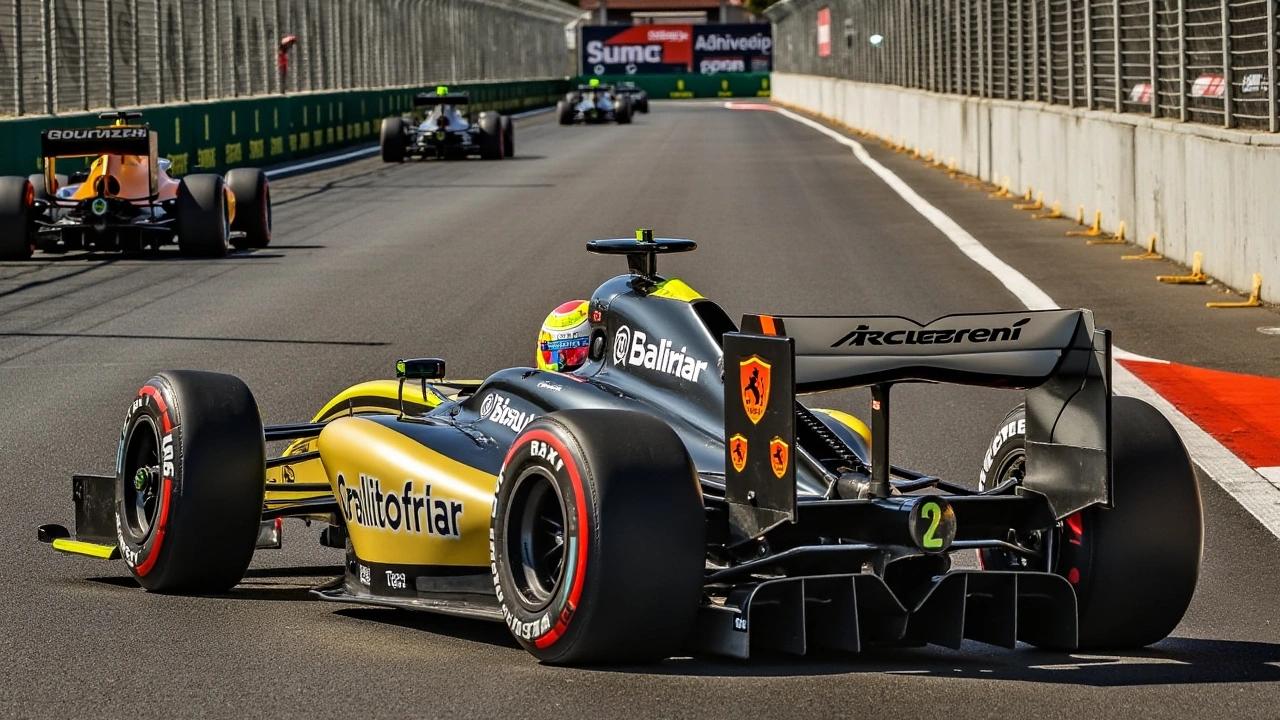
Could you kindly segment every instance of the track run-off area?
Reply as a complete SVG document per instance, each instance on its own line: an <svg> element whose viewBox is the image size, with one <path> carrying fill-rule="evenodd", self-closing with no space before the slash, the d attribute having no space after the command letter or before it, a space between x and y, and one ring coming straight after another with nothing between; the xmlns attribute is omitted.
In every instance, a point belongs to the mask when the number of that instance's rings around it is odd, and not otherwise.
<svg viewBox="0 0 1280 720"><path fill-rule="evenodd" d="M0 429L7 497L0 505L0 539L11 561L0 595L0 715L120 717L222 716L519 717L1275 717L1280 690L1280 628L1273 607L1280 588L1279 492L1253 469L1271 462L1248 425L1276 418L1259 409L1236 432L1229 417L1208 419L1187 382L1232 388L1238 375L1274 377L1280 367L1280 338L1257 330L1280 325L1273 309L1209 310L1204 301L1226 299L1212 287L1163 287L1153 275L1180 272L1164 262L1121 262L1132 248L1088 247L1064 221L1039 221L924 164L870 143L853 148L781 111L729 110L722 103L656 103L630 126L561 127L546 113L517 120L515 159L383 165L375 156L273 178L275 233L271 248L217 260L79 254L0 264L0 399L9 412ZM1173 414L1199 465L1207 534L1200 583L1189 613L1172 637L1141 653L1068 655L967 643L960 652L937 649L752 659L676 658L655 666L583 669L541 667L498 624L313 601L308 588L340 572L342 552L317 545L318 528L286 521L283 550L260 551L245 582L226 596L182 597L146 594L120 564L60 556L34 539L41 522L71 523L70 474L111 471L124 412L138 387L161 368L229 371L247 380L268 423L304 422L335 393L359 381L393 376L396 358L446 357L451 377L482 377L502 367L533 364L538 327L548 311L626 269L620 259L586 254L587 239L629 236L638 226L700 242L696 253L662 258L661 269L722 304L730 314L895 314L926 321L947 313L1016 310L1041 302L1092 308L1127 356L1117 389L1155 397ZM902 386L895 391L894 463L973 485L990 435L1019 396L1014 392L940 386ZM866 417L867 393L841 391L819 402ZM1141 367L1141 356L1213 372L1215 378Z"/></svg>

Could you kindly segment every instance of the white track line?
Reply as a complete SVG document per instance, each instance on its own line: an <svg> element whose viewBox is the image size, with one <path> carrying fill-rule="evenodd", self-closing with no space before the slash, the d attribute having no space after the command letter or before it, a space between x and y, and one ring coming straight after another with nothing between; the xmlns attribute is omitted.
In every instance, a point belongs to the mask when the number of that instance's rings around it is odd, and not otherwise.
<svg viewBox="0 0 1280 720"><path fill-rule="evenodd" d="M1126 368L1115 362L1113 369L1113 382L1117 392L1147 401L1161 411L1177 429L1193 458L1203 470L1275 536L1280 537L1280 490L1201 428ZM1030 309L1053 309L1059 307L1046 293L1025 276L997 257L947 215L925 200L898 176L873 158L861 144L817 122L782 108L776 108L779 114L818 131L851 149L857 159L880 178L928 221L936 227L969 258L989 272ZM1140 358L1114 347L1116 357Z"/></svg>
<svg viewBox="0 0 1280 720"><path fill-rule="evenodd" d="M310 170L323 168L374 155L379 152L379 146L371 146L340 155L288 165L269 170L264 173L269 179L275 177L286 175L292 175ZM532 116L552 111L555 107L546 107L510 115L513 120Z"/></svg>

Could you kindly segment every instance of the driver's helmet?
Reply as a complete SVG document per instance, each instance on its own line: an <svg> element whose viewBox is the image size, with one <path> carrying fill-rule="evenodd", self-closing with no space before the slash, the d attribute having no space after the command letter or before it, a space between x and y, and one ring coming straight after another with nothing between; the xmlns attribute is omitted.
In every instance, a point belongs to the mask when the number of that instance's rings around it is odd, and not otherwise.
<svg viewBox="0 0 1280 720"><path fill-rule="evenodd" d="M575 300L561 304L547 316L540 330L538 345L538 368L546 371L567 372L582 366L587 360L590 341L589 302L584 300Z"/></svg>

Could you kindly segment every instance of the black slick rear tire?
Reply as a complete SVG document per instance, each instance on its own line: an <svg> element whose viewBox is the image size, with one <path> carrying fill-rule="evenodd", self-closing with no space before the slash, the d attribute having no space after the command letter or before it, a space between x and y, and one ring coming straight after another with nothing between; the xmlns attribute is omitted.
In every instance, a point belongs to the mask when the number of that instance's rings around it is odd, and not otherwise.
<svg viewBox="0 0 1280 720"><path fill-rule="evenodd" d="M573 124L574 114L573 103L567 100L561 100L557 102L557 117L560 125L569 125Z"/></svg>
<svg viewBox="0 0 1280 720"><path fill-rule="evenodd" d="M510 158L514 156L514 122L510 116L502 115L500 121L500 125L504 143L504 157Z"/></svg>
<svg viewBox="0 0 1280 720"><path fill-rule="evenodd" d="M271 239L272 223L269 184L264 172L257 168L240 168L228 171L225 181L235 200L235 214L231 227L232 232L243 233L240 237L233 238L232 243L238 249L252 248L257 249L268 247Z"/></svg>
<svg viewBox="0 0 1280 720"><path fill-rule="evenodd" d="M499 478L491 522L491 558L496 592L506 623L522 646L540 660L553 664L614 663L656 661L676 653L689 635L702 595L705 561L703 505L696 472L680 439L668 425L644 413L610 410L577 410L553 413L535 420L515 439Z"/></svg>
<svg viewBox="0 0 1280 720"><path fill-rule="evenodd" d="M34 197L34 189L25 177L0 177L0 260L24 260L30 258L34 250L31 201Z"/></svg>
<svg viewBox="0 0 1280 720"><path fill-rule="evenodd" d="M398 117L391 117L383 119L380 135L380 151L383 162L388 163L401 163L405 158L408 142L408 138L405 132L404 121Z"/></svg>
<svg viewBox="0 0 1280 720"><path fill-rule="evenodd" d="M1202 554L1204 530L1200 492L1191 460L1175 429L1157 409L1136 398L1116 396L1112 400L1113 508L1093 506L1067 517L1056 532L1058 553L1052 570L1069 580L1077 592L1079 628L1078 647L1085 650L1138 649L1162 640L1176 628L1189 607L1198 579ZM1025 412L1018 406L1006 417L988 449L983 486L996 487L1025 455ZM1006 554L983 554L983 567L993 570L1025 569L1003 563Z"/></svg>
<svg viewBox="0 0 1280 720"><path fill-rule="evenodd" d="M503 136L500 118L497 112L486 111L481 113L478 120L479 132L478 144L481 158L487 160L499 160L504 157Z"/></svg>
<svg viewBox="0 0 1280 720"><path fill-rule="evenodd" d="M195 174L184 177L180 182L177 195L177 221L179 249L184 256L215 258L225 256L228 252L230 231L224 182L221 176L214 174Z"/></svg>
<svg viewBox="0 0 1280 720"><path fill-rule="evenodd" d="M117 541L127 566L140 585L149 591L173 593L214 593L227 591L242 579L255 549L262 510L265 476L265 441L258 407L246 385L234 376L198 371L165 371L144 384L130 408L121 437L116 494Z"/></svg>

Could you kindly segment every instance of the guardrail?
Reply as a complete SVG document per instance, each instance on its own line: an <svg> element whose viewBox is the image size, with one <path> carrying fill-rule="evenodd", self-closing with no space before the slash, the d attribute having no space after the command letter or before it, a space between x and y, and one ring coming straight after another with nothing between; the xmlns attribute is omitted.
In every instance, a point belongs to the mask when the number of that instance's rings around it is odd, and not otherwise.
<svg viewBox="0 0 1280 720"><path fill-rule="evenodd" d="M833 77L995 99L1032 101L1273 132L1280 131L1277 101L1278 46L1278 0L783 0L766 13L775 23L775 69L784 72Z"/></svg>
<svg viewBox="0 0 1280 720"><path fill-rule="evenodd" d="M558 0L0 0L0 116L62 113L106 108L144 106L321 90L362 89L506 79L563 78L573 73L564 27L582 14L578 9Z"/></svg>
<svg viewBox="0 0 1280 720"><path fill-rule="evenodd" d="M265 166L336 149L352 143L376 141L382 118L411 111L414 94L435 88L426 86L265 96L144 108L144 121L157 131L160 155L170 159L174 176L196 171L220 172L240 165ZM0 133L8 140L0 145L0 175L26 175L41 170L39 132L44 129L91 126L104 124L92 113L0 120ZM451 88L470 93L472 111L497 110L508 113L552 105L568 91L568 80L527 81L459 84ZM76 161L62 161L58 168L69 171L78 168Z"/></svg>

